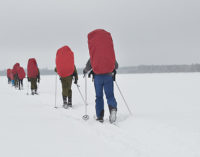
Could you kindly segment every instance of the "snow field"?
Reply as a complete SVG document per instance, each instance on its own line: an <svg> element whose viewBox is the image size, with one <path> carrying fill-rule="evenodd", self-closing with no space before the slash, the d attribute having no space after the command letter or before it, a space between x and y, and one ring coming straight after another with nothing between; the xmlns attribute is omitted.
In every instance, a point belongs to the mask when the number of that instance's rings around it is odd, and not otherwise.
<svg viewBox="0 0 200 157"><path fill-rule="evenodd" d="M185 74L181 73L177 74L137 74L117 75L117 81L133 113L131 118L115 85L115 94L118 104L118 119L116 125L111 125L108 120L109 115L106 101L104 98L105 106L105 123L101 124L94 120L95 110L95 94L92 80L88 78L88 114L91 118L87 121L83 121L82 117L84 114L84 104L78 92L77 87L73 84L73 109L62 109L61 84L57 78L57 101L58 109L54 109L55 101L55 76L41 76L41 82L38 90L40 95L26 95L27 91L27 81L24 79L24 91L19 91L8 85L6 77L0 77L0 96L1 100L0 107L0 156L5 157L46 157L44 156L53 157L57 156L62 157L71 156L76 157L85 156L90 157L97 156L101 156L152 157L179 157L196 157L200 156L200 127L199 123L200 115L200 102L199 97L200 81L200 73L195 73ZM82 75L79 75L79 82L81 90L84 96L84 85L85 81Z"/></svg>

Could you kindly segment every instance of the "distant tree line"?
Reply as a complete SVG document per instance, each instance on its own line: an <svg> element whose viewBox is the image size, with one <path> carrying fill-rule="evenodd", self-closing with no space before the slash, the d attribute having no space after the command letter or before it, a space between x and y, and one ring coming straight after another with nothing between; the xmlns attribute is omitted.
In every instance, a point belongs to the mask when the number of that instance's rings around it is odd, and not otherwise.
<svg viewBox="0 0 200 157"><path fill-rule="evenodd" d="M125 67L119 68L118 73L180 73L184 72L182 73L193 72L200 72L200 64L194 64L190 65L144 65L129 67Z"/></svg>
<svg viewBox="0 0 200 157"><path fill-rule="evenodd" d="M194 64L190 65L143 65L127 67L122 67L117 70L117 72L122 74L135 73L181 73L196 72L200 72L200 64ZM41 76L42 75L51 75L55 74L54 70L53 69L49 69L45 68L46 69L40 69ZM2 70L4 71L0 71L0 76L5 76L6 74L6 70ZM77 70L79 74L82 74L83 69L81 68L77 69Z"/></svg>

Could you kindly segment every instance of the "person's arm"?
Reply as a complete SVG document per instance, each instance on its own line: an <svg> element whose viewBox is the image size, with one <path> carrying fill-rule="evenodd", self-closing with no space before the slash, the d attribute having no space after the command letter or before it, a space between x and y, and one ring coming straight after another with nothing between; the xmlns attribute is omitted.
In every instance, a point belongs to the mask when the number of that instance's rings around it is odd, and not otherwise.
<svg viewBox="0 0 200 157"><path fill-rule="evenodd" d="M116 59L115 65L115 69L118 69L119 66L117 61Z"/></svg>
<svg viewBox="0 0 200 157"><path fill-rule="evenodd" d="M83 71L83 74L85 74L91 70L92 68L91 64L90 59L89 59L86 65L86 66Z"/></svg>
<svg viewBox="0 0 200 157"><path fill-rule="evenodd" d="M38 80L38 84L40 81L40 72L38 67L38 74L37 78Z"/></svg>
<svg viewBox="0 0 200 157"><path fill-rule="evenodd" d="M74 83L77 84L78 80L78 75L77 70L75 65L74 70L73 77L74 75L75 79Z"/></svg>
<svg viewBox="0 0 200 157"><path fill-rule="evenodd" d="M116 75L117 73L116 69L117 70L119 66L117 60L115 63L115 68L112 73L113 81L117 80L116 79Z"/></svg>

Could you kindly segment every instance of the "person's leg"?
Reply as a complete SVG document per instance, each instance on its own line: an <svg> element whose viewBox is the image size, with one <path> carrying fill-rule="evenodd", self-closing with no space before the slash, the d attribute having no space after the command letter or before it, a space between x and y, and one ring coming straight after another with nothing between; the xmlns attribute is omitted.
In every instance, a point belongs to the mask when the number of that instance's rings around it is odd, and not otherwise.
<svg viewBox="0 0 200 157"><path fill-rule="evenodd" d="M105 75L104 84L104 90L106 95L107 101L109 107L110 115L109 117L110 123L114 123L115 122L117 117L116 118L117 110L117 103L115 98L114 95L113 79L112 76L107 75L106 77Z"/></svg>
<svg viewBox="0 0 200 157"><path fill-rule="evenodd" d="M21 81L21 86L23 89L23 78Z"/></svg>
<svg viewBox="0 0 200 157"><path fill-rule="evenodd" d="M18 83L19 89L20 91L20 81L22 80L19 80L19 85Z"/></svg>
<svg viewBox="0 0 200 157"><path fill-rule="evenodd" d="M37 78L34 78L34 84L35 94L39 94L37 92Z"/></svg>
<svg viewBox="0 0 200 157"><path fill-rule="evenodd" d="M37 78L30 78L31 83L31 87L32 95L37 94Z"/></svg>
<svg viewBox="0 0 200 157"><path fill-rule="evenodd" d="M14 77L15 89L17 86L17 77L15 73Z"/></svg>
<svg viewBox="0 0 200 157"><path fill-rule="evenodd" d="M15 83L16 87L16 89L19 85L19 79L17 73L15 76L15 81L16 85Z"/></svg>
<svg viewBox="0 0 200 157"><path fill-rule="evenodd" d="M12 84L13 87L15 85L14 80L11 80Z"/></svg>
<svg viewBox="0 0 200 157"><path fill-rule="evenodd" d="M30 78L31 86L31 94L34 95L34 79L32 78Z"/></svg>
<svg viewBox="0 0 200 157"><path fill-rule="evenodd" d="M104 115L104 107L103 92L103 76L99 75L95 75L94 78L94 83L96 95L96 111L97 119L103 119Z"/></svg>
<svg viewBox="0 0 200 157"><path fill-rule="evenodd" d="M17 88L19 85L19 78L17 74Z"/></svg>
<svg viewBox="0 0 200 157"><path fill-rule="evenodd" d="M66 104L67 106L67 99L68 93L67 86L67 82L66 78L61 78L62 88L63 104L63 106L64 108Z"/></svg>
<svg viewBox="0 0 200 157"><path fill-rule="evenodd" d="M114 96L114 89L112 76L108 75L107 74L104 78L104 89L107 100L107 103L109 107L110 112L112 108L118 109L117 108L117 104L116 100Z"/></svg>
<svg viewBox="0 0 200 157"><path fill-rule="evenodd" d="M72 76L69 76L67 81L68 83L67 82L68 87L67 85L68 93L68 104L71 108L72 106L72 88L71 90L72 82Z"/></svg>

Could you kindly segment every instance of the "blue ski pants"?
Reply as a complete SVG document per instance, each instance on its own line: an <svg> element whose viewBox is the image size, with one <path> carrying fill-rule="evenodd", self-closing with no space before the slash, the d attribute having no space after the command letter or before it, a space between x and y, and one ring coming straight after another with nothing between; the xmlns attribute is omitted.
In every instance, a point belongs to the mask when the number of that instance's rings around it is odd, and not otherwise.
<svg viewBox="0 0 200 157"><path fill-rule="evenodd" d="M106 74L104 75L94 75L94 83L96 95L96 114L98 119L101 115L101 112L104 111L104 107L103 90L104 90L106 96L107 102L108 105L113 108L117 108L117 104L116 100L114 96L114 90L113 79L111 75Z"/></svg>

